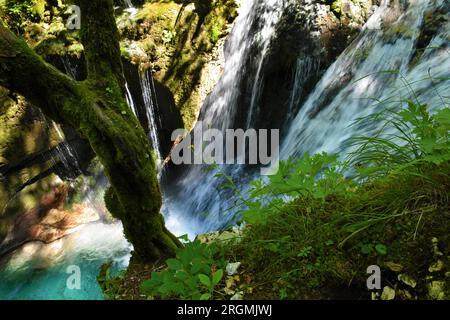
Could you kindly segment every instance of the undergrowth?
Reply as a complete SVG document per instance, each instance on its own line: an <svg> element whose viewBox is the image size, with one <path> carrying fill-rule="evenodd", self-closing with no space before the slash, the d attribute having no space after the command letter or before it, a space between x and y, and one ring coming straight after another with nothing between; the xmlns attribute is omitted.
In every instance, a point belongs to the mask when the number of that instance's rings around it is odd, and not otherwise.
<svg viewBox="0 0 450 320"><path fill-rule="evenodd" d="M425 289L431 280L428 269L439 257L432 251L434 242L438 241L442 255L449 257L449 198L450 182L449 175L450 145L449 141L450 119L450 108L445 108L432 115L427 111L426 106L407 101L407 108L400 111L387 110L363 119L358 119L355 125L367 122L382 121L384 125L374 137L354 137L348 146L353 150L346 159L339 161L338 155L318 154L311 156L306 154L300 159L291 159L281 164L278 174L269 177L268 181L260 180L253 182L249 198L241 200L248 206L241 215L248 224L244 238L239 244L229 248L229 252L246 266L245 272L255 275L254 285L259 288L252 296L259 298L370 298L370 292L366 289L367 267L376 264L387 270L383 282L385 286L397 275L386 266L396 265L404 272L419 282L413 293L401 288L400 294L407 298L417 297L426 298L428 293Z"/></svg>
<svg viewBox="0 0 450 320"><path fill-rule="evenodd" d="M356 121L354 125L379 122L383 124L378 132L370 137L353 137L347 146L351 150L346 158L324 153L312 155L304 154L302 158L282 161L277 174L252 182L248 193L241 192L231 179L222 172L217 173L227 181L225 186L234 190L244 208L240 213L245 227L243 234L237 241L202 243L196 240L177 252L177 257L167 261L168 268L154 274L140 286L145 297L160 298L209 299L226 299L239 293L239 297L265 299L347 298L358 299L380 298L381 291L370 292L366 285L368 267L375 264L382 269L382 288L392 287L396 297L402 299L438 299L449 297L450 232L449 228L450 152L449 132L450 128L450 108L446 107L431 114L424 105L405 100L405 107L398 111L386 109L381 112ZM239 261L242 266L237 275L223 275L229 261Z"/></svg>

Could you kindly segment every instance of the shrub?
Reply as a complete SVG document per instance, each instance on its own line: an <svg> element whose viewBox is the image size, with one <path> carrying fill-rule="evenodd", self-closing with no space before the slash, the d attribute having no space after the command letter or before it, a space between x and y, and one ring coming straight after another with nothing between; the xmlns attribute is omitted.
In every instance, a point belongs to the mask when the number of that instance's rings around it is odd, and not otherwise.
<svg viewBox="0 0 450 320"><path fill-rule="evenodd" d="M226 260L218 258L220 255L220 250L217 246L204 244L196 240L186 244L184 248L178 249L176 253L176 258L166 260L167 268L160 272L153 272L150 279L143 282L140 288L144 294L158 298L175 298L200 300L207 300L212 298L215 292L216 287L222 279L223 275L223 271L227 264Z"/></svg>

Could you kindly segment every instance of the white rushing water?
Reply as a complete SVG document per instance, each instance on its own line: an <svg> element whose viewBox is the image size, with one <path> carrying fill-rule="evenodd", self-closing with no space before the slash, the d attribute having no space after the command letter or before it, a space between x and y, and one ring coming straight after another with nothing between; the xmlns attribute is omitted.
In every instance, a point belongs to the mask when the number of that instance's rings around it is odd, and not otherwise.
<svg viewBox="0 0 450 320"><path fill-rule="evenodd" d="M148 122L149 137L151 141L154 150L157 156L158 166L160 165L162 157L161 152L161 148L159 139L158 134L158 129L161 125L161 121L159 117L159 113L156 95L153 78L151 76L150 72L146 72L141 80L141 87L143 95L145 105L145 109Z"/></svg>
<svg viewBox="0 0 450 320"><path fill-rule="evenodd" d="M156 163L159 175L161 174L163 157L161 149L161 143L159 138L158 129L161 128L161 121L155 85L150 71L145 71L140 80L140 87L144 104L145 118L147 126L148 137L152 145L156 158ZM125 85L127 102L134 115L138 117L141 116L129 88L127 82Z"/></svg>
<svg viewBox="0 0 450 320"><path fill-rule="evenodd" d="M283 11L289 4L290 0L248 0L242 1L238 17L226 43L224 73L203 106L200 118L205 126L221 130L222 132L235 126L235 118L244 115L247 126L251 126L254 119L258 114L258 98L262 89L262 68L271 41L275 34L276 27ZM166 217L168 227L177 234L187 233L191 236L218 228L230 221L232 213L228 210L230 206L230 194L223 190L219 190L220 181L215 176L216 172L207 170L206 166L192 165L176 185L166 189L163 211ZM238 105L238 99L241 92L241 85L244 80L252 84L252 88L247 92L251 97L251 104L247 106ZM241 178L245 177L247 173L235 167ZM249 56L252 56L251 66L247 65ZM257 71L251 74L247 73L249 69Z"/></svg>
<svg viewBox="0 0 450 320"><path fill-rule="evenodd" d="M275 35L276 27L284 11L290 4L291 0L243 0L241 4L237 20L227 40L225 51L225 61L224 72L218 83L202 108L202 120L205 124L223 131L234 126L235 117L240 114L245 114L247 127L250 127L255 116L258 112L258 99L262 89L263 76L262 71L264 62L271 42ZM244 78L251 79L252 87L250 91L251 101L249 106L239 106L237 100L241 91L240 85ZM249 56L252 56L251 63L256 71L251 74L247 74Z"/></svg>
<svg viewBox="0 0 450 320"><path fill-rule="evenodd" d="M128 83L125 83L126 97L127 102L133 113L136 117L138 116L138 112L135 105L133 98L129 89Z"/></svg>
<svg viewBox="0 0 450 320"><path fill-rule="evenodd" d="M399 101L409 99L415 102L426 103L432 108L448 106L448 94L450 87L450 73L449 24L444 25L424 51L422 56L415 66L410 64L422 26L424 11L444 4L444 1L410 0L408 9L392 22L388 23L388 19L394 14L391 1L384 1L367 23L361 35L337 60L327 71L303 105L291 125L288 133L282 144L281 157L285 159L291 156L298 156L305 152L315 153L323 151L330 152L340 151L350 137L357 135L369 135L377 129L377 124L370 128L351 125L357 118L367 116L386 107L400 107ZM407 30L401 33L395 30Z"/></svg>

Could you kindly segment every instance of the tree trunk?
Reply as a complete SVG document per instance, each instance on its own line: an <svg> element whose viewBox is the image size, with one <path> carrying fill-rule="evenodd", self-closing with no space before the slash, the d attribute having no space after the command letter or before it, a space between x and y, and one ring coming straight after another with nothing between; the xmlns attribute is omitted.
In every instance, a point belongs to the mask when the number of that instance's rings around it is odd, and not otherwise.
<svg viewBox="0 0 450 320"><path fill-rule="evenodd" d="M153 261L163 256L171 256L180 243L164 226L164 220L160 212L162 198L156 175L156 169L153 152L143 129L127 105L124 95L124 80L121 62L118 35L113 13L112 0L78 0L81 11L81 38L84 46L88 72L88 80L76 82L47 63L22 41L0 24L0 85L24 96L30 102L41 109L47 116L59 123L68 125L76 129L81 136L87 139L102 163L111 185L104 196L108 210L123 223L125 235L133 245L135 257L141 260Z"/></svg>

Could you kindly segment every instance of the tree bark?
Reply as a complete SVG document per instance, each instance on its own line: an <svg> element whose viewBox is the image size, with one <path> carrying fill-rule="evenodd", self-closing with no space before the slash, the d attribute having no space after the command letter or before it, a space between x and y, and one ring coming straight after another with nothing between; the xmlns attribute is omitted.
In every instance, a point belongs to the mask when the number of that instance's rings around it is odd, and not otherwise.
<svg viewBox="0 0 450 320"><path fill-rule="evenodd" d="M102 163L111 185L105 195L105 202L109 211L123 223L125 236L134 245L134 256L138 259L146 261L154 261L159 258L172 255L181 242L164 227L164 220L160 212L162 197L156 175L156 168L153 151L143 129L127 105L124 95L124 81L117 30L114 18L112 0L78 0L82 15L80 32L87 63L88 79L78 83L48 64L22 41L14 35L0 23L0 85L24 96L29 102L38 107L49 117L59 123L71 126L83 137L87 139Z"/></svg>

